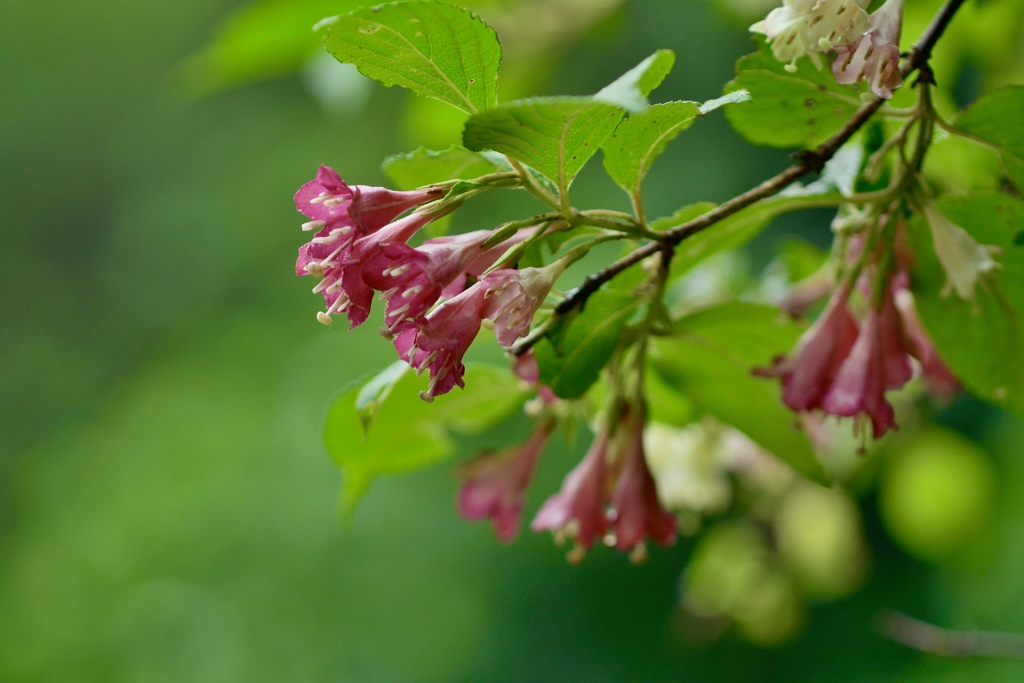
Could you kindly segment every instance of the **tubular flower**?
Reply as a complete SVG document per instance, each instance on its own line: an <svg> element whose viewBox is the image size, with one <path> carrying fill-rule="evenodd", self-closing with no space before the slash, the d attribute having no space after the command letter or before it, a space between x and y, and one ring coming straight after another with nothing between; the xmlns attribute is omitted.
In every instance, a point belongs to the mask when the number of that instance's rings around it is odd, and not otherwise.
<svg viewBox="0 0 1024 683"><path fill-rule="evenodd" d="M846 306L850 292L844 288L834 294L825 310L814 324L802 337L795 351L789 356L776 359L774 367L756 371L760 375L780 377L783 385L783 402L794 411L810 410L821 407L821 401L839 372L841 366L853 347L858 335L858 325Z"/></svg>
<svg viewBox="0 0 1024 683"><path fill-rule="evenodd" d="M331 315L343 312L347 314L351 329L363 323L368 316L373 298L374 285L379 283L381 274L391 264L384 250L390 245L405 244L418 230L438 216L423 212L415 212L356 240L346 249L329 261L319 262L323 270L321 282L314 288L313 292L323 292L327 306L326 313L318 314L318 319L325 324L331 324Z"/></svg>
<svg viewBox="0 0 1024 683"><path fill-rule="evenodd" d="M874 438L880 438L888 429L896 427L893 409L885 398L886 390L902 387L912 376L913 372L906 349L902 322L895 302L892 283L887 281L880 306L869 310L863 322L858 338L823 399L821 406L824 411L834 415L850 417L868 416L872 421Z"/></svg>
<svg viewBox="0 0 1024 683"><path fill-rule="evenodd" d="M896 288L894 295L895 305L900 314L904 336L904 345L908 353L919 361L921 368L921 374L927 383L930 393L939 400L950 400L960 388L959 382L942 360L931 338L918 317L912 293L907 288Z"/></svg>
<svg viewBox="0 0 1024 683"><path fill-rule="evenodd" d="M471 520L491 519L495 535L500 541L508 543L514 540L519 532L526 491L532 482L541 453L555 424L547 420L539 426L525 443L497 452L485 453L459 467L455 473L463 482L458 497L458 508L461 515Z"/></svg>
<svg viewBox="0 0 1024 683"><path fill-rule="evenodd" d="M390 331L406 319L416 319L424 315L437 301L445 289L464 273L469 264L485 252L481 245L491 236L491 231L478 231L469 233L430 239L415 249L402 242L384 245L380 251L389 264L379 271L368 271L364 278L373 288L382 291L382 298L387 300L385 327Z"/></svg>
<svg viewBox="0 0 1024 683"><path fill-rule="evenodd" d="M977 281L984 274L992 271L1001 266L991 257L999 248L979 244L965 229L949 221L933 204L929 203L923 207L924 216L930 227L936 256L946 272L947 280L941 296L948 296L954 289L962 299L974 301L976 297L975 289Z"/></svg>
<svg viewBox="0 0 1024 683"><path fill-rule="evenodd" d="M676 517L664 509L658 498L656 486L646 461L643 440L644 419L642 413L637 414L620 422L617 440L625 452L619 455L624 459L612 496L613 523L615 547L621 551L632 550L634 561L640 561L646 558L645 540L649 537L664 546L672 545L676 537Z"/></svg>
<svg viewBox="0 0 1024 683"><path fill-rule="evenodd" d="M563 262L556 262L544 268L500 269L487 274L468 289L441 304L422 319L399 322L391 332L398 355L419 372L429 368L431 385L420 397L428 401L451 390L456 385L464 387L462 379L465 369L461 359L477 334L484 318L493 321L498 342L507 347L528 331L534 313L554 281L564 268Z"/></svg>
<svg viewBox="0 0 1024 683"><path fill-rule="evenodd" d="M546 501L538 512L531 525L533 531L552 530L560 542L570 538L575 544L569 555L570 562L578 562L593 545L595 539L603 537L608 530L609 522L606 512L608 469L606 461L609 441L607 433L603 431L598 435L583 459L564 479L561 490Z"/></svg>
<svg viewBox="0 0 1024 683"><path fill-rule="evenodd" d="M484 316L494 322L497 341L503 346L509 347L518 339L528 332L534 314L549 292L555 281L565 268L560 261L543 268L525 268L520 270L502 269L494 271L484 276L475 286L486 283L487 308Z"/></svg>
<svg viewBox="0 0 1024 683"><path fill-rule="evenodd" d="M837 57L831 66L837 82L847 84L867 80L873 92L881 98L891 98L895 89L903 83L899 67L900 61L899 43L902 29L904 0L889 0L870 16L870 30L853 44L836 46Z"/></svg>
<svg viewBox="0 0 1024 683"><path fill-rule="evenodd" d="M296 208L311 220L303 224L303 230L315 231L313 238L300 248L295 273L300 276L308 274L323 278L314 291L323 293L328 312L318 314L318 319L326 324L331 322L330 313L349 310L349 304L342 285L344 269L351 250L358 239L380 230L401 214L432 199L435 193L429 190L399 192L380 187L348 186L331 167L321 166L315 179L303 185L295 195ZM350 288L358 288L357 281L350 278ZM350 317L353 328L363 320L355 321Z"/></svg>
<svg viewBox="0 0 1024 683"><path fill-rule="evenodd" d="M419 373L429 369L430 379L428 389L420 394L423 400L432 401L434 397L450 392L455 386L464 387L463 377L465 370L462 358L479 331L486 304L484 289L475 286L442 303L422 320L402 322L396 327L393 342L400 358L405 361Z"/></svg>

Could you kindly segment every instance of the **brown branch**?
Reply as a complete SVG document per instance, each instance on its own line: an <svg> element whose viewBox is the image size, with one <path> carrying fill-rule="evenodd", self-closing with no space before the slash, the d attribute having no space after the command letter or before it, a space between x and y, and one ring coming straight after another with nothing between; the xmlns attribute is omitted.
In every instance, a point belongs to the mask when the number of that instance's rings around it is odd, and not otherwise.
<svg viewBox="0 0 1024 683"><path fill-rule="evenodd" d="M687 238L761 200L772 196L810 172L820 172L826 163L877 111L887 101L877 96L858 109L836 134L815 149L798 152L795 156L798 162L771 178L709 211L683 224L665 231L659 239L641 247L603 269L587 276L581 284L568 292L565 298L554 309L554 316L563 315L578 307L582 308L589 297L604 284L634 265L667 247L674 247ZM958 9L967 0L948 0L919 39L901 66L904 77L915 71L926 70L928 60L934 47ZM544 335L530 335L513 348L512 353L519 356L533 346Z"/></svg>
<svg viewBox="0 0 1024 683"><path fill-rule="evenodd" d="M882 635L909 647L932 654L949 657L969 657L1019 660L1024 659L1024 635L1005 633L978 631L959 631L942 628L910 617L898 612L888 612L880 617L877 628Z"/></svg>

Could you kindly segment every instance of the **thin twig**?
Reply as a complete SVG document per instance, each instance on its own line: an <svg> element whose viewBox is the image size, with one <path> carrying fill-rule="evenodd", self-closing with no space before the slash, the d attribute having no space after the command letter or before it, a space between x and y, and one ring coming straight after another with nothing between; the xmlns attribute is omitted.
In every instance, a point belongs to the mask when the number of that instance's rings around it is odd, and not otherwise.
<svg viewBox="0 0 1024 683"><path fill-rule="evenodd" d="M880 634L904 645L925 652L946 657L979 658L1019 660L1024 659L1024 635L1007 633L978 631L959 631L942 628L913 618L901 613L893 611L886 613L879 618L877 628Z"/></svg>
<svg viewBox="0 0 1024 683"><path fill-rule="evenodd" d="M810 172L820 172L828 160L887 102L876 96L858 109L840 130L816 149L799 152L794 156L798 162L771 178L709 211L683 224L662 232L659 239L641 247L603 269L587 276L581 284L568 292L565 298L554 308L554 316L563 315L578 307L582 308L588 298L604 284L634 265L667 247L674 247L687 238L711 226L753 204L777 193ZM948 0L935 17L902 64L901 73L906 76L915 71L927 70L927 62L936 43L959 8L967 0ZM516 356L525 353L540 337L531 335L519 343L512 351Z"/></svg>

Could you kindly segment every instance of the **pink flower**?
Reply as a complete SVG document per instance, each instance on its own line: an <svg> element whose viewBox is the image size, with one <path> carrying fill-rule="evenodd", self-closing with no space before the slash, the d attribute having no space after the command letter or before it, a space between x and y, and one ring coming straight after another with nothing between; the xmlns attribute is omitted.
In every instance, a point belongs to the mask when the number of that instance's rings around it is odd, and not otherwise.
<svg viewBox="0 0 1024 683"><path fill-rule="evenodd" d="M558 539L569 538L576 544L569 556L570 561L579 561L592 546L595 539L605 537L610 528L615 534L605 540L620 550L633 550L633 560L640 561L646 557L645 541L649 537L663 545L671 545L676 537L676 518L660 504L655 484L646 461L643 444L644 411L625 408L620 415L612 435L605 429L599 433L585 457L565 478L561 491L547 500L532 523L533 530L552 530Z"/></svg>
<svg viewBox="0 0 1024 683"><path fill-rule="evenodd" d="M899 69L900 59L899 43L902 27L904 0L889 0L870 16L870 29L859 40L849 45L836 45L837 58L831 66L837 83L849 84L866 79L875 95L884 98L891 98L895 89L902 85L902 76Z"/></svg>
<svg viewBox="0 0 1024 683"><path fill-rule="evenodd" d="M902 335L898 315L890 293L883 297L882 309L870 309L863 323L855 344L840 368L830 388L821 401L821 408L826 412L837 416L854 417L868 416L872 422L874 439L878 439L891 428L896 428L892 406L885 399L885 390L902 386L911 376L912 370L902 345Z"/></svg>
<svg viewBox="0 0 1024 683"><path fill-rule="evenodd" d="M403 244L425 225L436 218L436 214L414 212L374 232L356 240L324 269L323 278L313 292L323 292L327 306L326 313L317 317L323 322L330 324L331 315L344 312L348 317L351 330L366 321L371 307L375 286L379 287L383 279L382 273L392 264L384 251L390 245Z"/></svg>
<svg viewBox="0 0 1024 683"><path fill-rule="evenodd" d="M388 300L385 318L385 327L392 331L401 322L408 319L418 319L430 309L448 286L463 274L470 263L484 253L482 245L491 235L491 231L478 231L428 240L415 250L404 243L388 244L380 251L390 264L381 271L367 276L367 281Z"/></svg>
<svg viewBox="0 0 1024 683"><path fill-rule="evenodd" d="M483 319L493 320L498 342L507 347L528 331L534 313L553 282L566 266L560 261L543 268L528 268L521 271L502 269L490 272L463 292L443 302L422 319L401 321L391 331L398 355L419 372L429 368L430 385L420 396L427 401L464 385L462 378L465 368L461 359L479 331Z"/></svg>
<svg viewBox="0 0 1024 683"><path fill-rule="evenodd" d="M783 386L783 401L794 411L810 410L821 407L821 400L829 389L841 366L853 347L858 335L857 323L847 308L849 292L846 288L835 293L824 311L815 323L802 337L795 351L790 356L777 359L774 367L755 371L761 376L780 376Z"/></svg>
<svg viewBox="0 0 1024 683"><path fill-rule="evenodd" d="M554 425L550 421L542 423L525 443L499 452L485 453L459 467L456 474L464 481L458 496L458 509L463 516L471 520L491 518L495 534L500 541L507 543L515 539L519 532L522 511L525 500L525 493L532 481L541 454Z"/></svg>
<svg viewBox="0 0 1024 683"><path fill-rule="evenodd" d="M420 394L424 401L432 401L434 397L450 392L455 386L464 387L463 377L465 370L462 359L466 351L477 335L485 312L487 290L478 283L457 296L442 303L421 321L407 321L395 327L393 342L400 358L410 364L418 373L428 368L430 376L429 388Z"/></svg>
<svg viewBox="0 0 1024 683"><path fill-rule="evenodd" d="M617 439L624 449L624 461L612 497L612 506L615 512L614 519L615 547L622 551L633 549L635 561L643 560L646 555L645 541L649 537L664 546L670 546L676 539L676 517L665 510L658 499L656 485L647 464L643 444L643 415L620 423Z"/></svg>
<svg viewBox="0 0 1024 683"><path fill-rule="evenodd" d="M534 314L565 267L561 262L556 262L544 268L504 269L496 270L484 276L477 284L486 283L486 291L487 305L484 316L494 322L497 341L502 346L509 347L528 332Z"/></svg>
<svg viewBox="0 0 1024 683"><path fill-rule="evenodd" d="M346 276L344 272L350 260L350 253L359 239L381 230L399 215L436 197L438 192L432 189L400 192L378 187L346 185L334 170L326 166L321 166L315 179L303 185L295 195L296 208L312 220L302 225L303 229L316 231L312 239L300 248L296 266L296 275L312 274L323 279L313 291L323 293L327 310L317 315L320 321L329 325L331 313L348 312L352 328L364 321L370 305L365 299L360 277Z"/></svg>
<svg viewBox="0 0 1024 683"><path fill-rule="evenodd" d="M551 530L559 537L573 539L576 548L570 553L570 561L579 561L593 545L595 539L602 538L608 529L609 523L605 508L607 499L607 465L608 435L603 430L596 438L585 457L565 478L560 492L552 496L545 502L532 522L531 527L534 531Z"/></svg>
<svg viewBox="0 0 1024 683"><path fill-rule="evenodd" d="M939 400L950 400L959 390L960 386L959 382L940 357L931 338L918 317L912 293L907 288L896 288L894 295L895 305L900 314L904 336L904 345L907 352L919 361L922 374L932 395Z"/></svg>
<svg viewBox="0 0 1024 683"><path fill-rule="evenodd" d="M553 392L550 387L540 383L539 372L539 366L532 348L514 359L512 368L517 377L531 387L535 387L541 400L545 403L552 403L558 400L557 396Z"/></svg>

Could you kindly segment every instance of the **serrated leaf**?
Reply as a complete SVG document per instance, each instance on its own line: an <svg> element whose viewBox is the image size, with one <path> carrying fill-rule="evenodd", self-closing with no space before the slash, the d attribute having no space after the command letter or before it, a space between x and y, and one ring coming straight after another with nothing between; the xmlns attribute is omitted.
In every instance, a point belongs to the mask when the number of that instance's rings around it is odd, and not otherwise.
<svg viewBox="0 0 1024 683"><path fill-rule="evenodd" d="M957 117L954 125L962 132L999 150L1008 175L1020 189L1024 188L1024 121L1021 116L1024 111L1024 85L1010 85L995 90L981 97Z"/></svg>
<svg viewBox="0 0 1024 683"><path fill-rule="evenodd" d="M995 258L1002 265L976 286L976 302L967 301L955 295L941 296L947 276L933 252L930 229L920 220L913 221L910 234L917 258L912 284L920 317L931 335L941 356L968 390L979 397L1024 416L1024 201L1000 193L942 197L936 206L949 220L968 231L980 244L997 246L1002 252Z"/></svg>
<svg viewBox="0 0 1024 683"><path fill-rule="evenodd" d="M592 97L596 101L616 105L630 112L644 112L649 106L647 96L660 85L671 70L675 61L675 54L672 50L662 49L653 54L618 79L601 90Z"/></svg>
<svg viewBox="0 0 1024 683"><path fill-rule="evenodd" d="M793 414L782 404L778 384L751 375L755 367L769 365L773 356L790 351L803 331L803 327L784 317L774 307L742 302L730 302L698 311L674 323L673 336L654 338L651 351L652 365L672 387L683 393L700 409L737 429L804 475L821 483L826 483L827 477L804 434L794 427Z"/></svg>
<svg viewBox="0 0 1024 683"><path fill-rule="evenodd" d="M681 132L689 128L696 119L726 104L748 101L750 96L743 90L702 104L694 102L672 102L654 105L642 113L632 115L618 127L612 136L602 147L604 155L604 166L609 176L632 196L639 196L643 180L656 158L662 154L668 145Z"/></svg>
<svg viewBox="0 0 1024 683"><path fill-rule="evenodd" d="M471 117L463 130L463 145L473 151L494 150L526 164L560 188L567 188L577 174L619 124L627 108L637 107L641 99L646 107L646 96L662 81L674 62L674 53L664 49L648 58L593 97L556 97L534 98L509 102Z"/></svg>
<svg viewBox="0 0 1024 683"><path fill-rule="evenodd" d="M560 187L567 187L608 136L613 132L624 114L624 110L616 106L593 101L590 97L554 97L530 99L509 102L472 117L467 121L463 134L463 145L469 149L477 151L488 149L495 150L528 165Z"/></svg>
<svg viewBox="0 0 1024 683"><path fill-rule="evenodd" d="M609 176L631 196L639 196L642 182L654 161L677 135L690 126L701 113L699 104L695 102L670 102L652 106L645 113L632 115L618 127L613 135L602 147L605 169Z"/></svg>
<svg viewBox="0 0 1024 683"><path fill-rule="evenodd" d="M383 162L382 169L400 190L410 190L432 184L455 179L471 179L496 172L498 167L482 155L459 146L453 146L441 151L428 150L422 147L412 152L390 156Z"/></svg>
<svg viewBox="0 0 1024 683"><path fill-rule="evenodd" d="M613 289L601 289L588 299L582 312L565 320L564 326L539 342L533 349L538 362L540 381L551 388L556 395L564 399L580 398L596 382L602 369L614 353L622 331L641 303L631 292Z"/></svg>
<svg viewBox="0 0 1024 683"><path fill-rule="evenodd" d="M433 405L418 398L425 379L405 372L394 382L388 372L398 374L394 365L380 375L366 387L352 387L334 399L328 411L324 437L326 449L344 475L340 503L343 516L350 517L376 477L411 472L447 459L454 453L455 445L449 434L452 430L476 432L485 430L511 414L526 398L514 375L506 369L477 364L467 365L465 391L439 397ZM374 402L373 396L378 396L371 428L364 434L362 409ZM380 395L379 387L389 385L386 395Z"/></svg>
<svg viewBox="0 0 1024 683"><path fill-rule="evenodd" d="M751 98L749 105L726 109L726 117L734 129L750 142L760 145L785 148L795 147L812 148L823 142L836 132L862 104L857 87L838 84L828 69L818 70L805 61L797 73L788 73L761 39L757 38L761 52L742 57L737 64L737 77L724 87L727 94L747 89Z"/></svg>
<svg viewBox="0 0 1024 683"><path fill-rule="evenodd" d="M341 62L354 64L363 74L387 86L400 85L420 95L440 100L471 114L490 108L497 102L497 83L501 49L494 31L471 12L434 0L412 0L373 7L364 7L337 18L330 26L324 40L327 50Z"/></svg>

